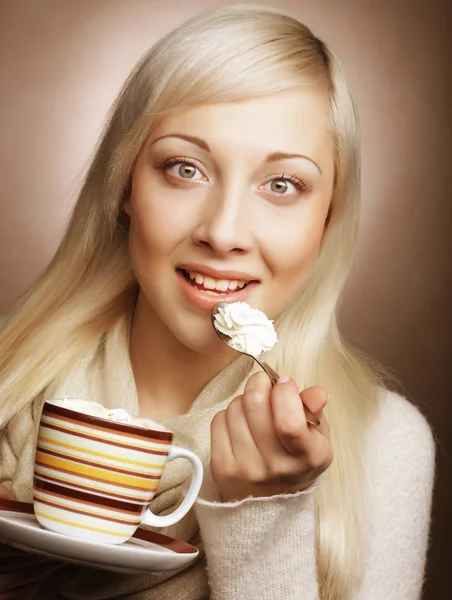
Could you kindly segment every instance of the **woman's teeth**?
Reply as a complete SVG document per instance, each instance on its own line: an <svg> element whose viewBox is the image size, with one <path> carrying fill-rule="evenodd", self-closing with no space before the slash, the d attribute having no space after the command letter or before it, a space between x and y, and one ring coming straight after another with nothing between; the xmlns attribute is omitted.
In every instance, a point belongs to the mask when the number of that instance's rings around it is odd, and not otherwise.
<svg viewBox="0 0 452 600"><path fill-rule="evenodd" d="M197 284L196 287L201 287L208 292L212 293L236 291L243 288L249 282L237 280L216 280L210 277L208 277L196 272L186 272L193 285Z"/></svg>

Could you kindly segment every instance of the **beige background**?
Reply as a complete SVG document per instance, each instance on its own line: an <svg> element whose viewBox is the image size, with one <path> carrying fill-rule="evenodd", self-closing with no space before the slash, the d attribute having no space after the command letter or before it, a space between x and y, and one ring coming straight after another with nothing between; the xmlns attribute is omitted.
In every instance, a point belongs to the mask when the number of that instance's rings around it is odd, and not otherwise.
<svg viewBox="0 0 452 600"><path fill-rule="evenodd" d="M438 462L439 473L435 496L433 536L425 598L442 599L450 593L449 581L452 508L449 481L450 474L452 385L448 371L452 367L450 262L452 214L451 191L451 122L450 117L451 9L437 1L389 0L307 0L303 2L272 2L278 6L291 9L341 55L360 110L363 139L363 215L356 267L348 285L341 310L341 321L345 334L358 345L382 361L402 382L407 393L422 406L439 440ZM80 182L80 172L86 165L108 107L128 71L149 45L185 18L221 1L79 0L0 0L0 308L0 315L8 310L45 266L55 251Z"/></svg>

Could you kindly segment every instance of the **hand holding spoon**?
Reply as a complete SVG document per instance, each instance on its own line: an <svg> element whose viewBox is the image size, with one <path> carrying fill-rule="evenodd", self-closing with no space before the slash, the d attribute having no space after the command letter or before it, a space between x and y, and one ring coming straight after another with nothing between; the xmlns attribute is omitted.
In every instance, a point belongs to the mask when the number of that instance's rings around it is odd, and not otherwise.
<svg viewBox="0 0 452 600"><path fill-rule="evenodd" d="M254 359L265 372L266 372L273 384L276 384L280 377L267 363L257 356L236 348L231 343L231 337L217 329L217 323L215 317L219 310L228 305L224 302L220 302L214 306L211 316L213 327L219 338L228 346L238 352L246 355ZM303 403L305 413L308 424L312 426L319 426L320 422L317 418L314 413L311 412L307 406Z"/></svg>

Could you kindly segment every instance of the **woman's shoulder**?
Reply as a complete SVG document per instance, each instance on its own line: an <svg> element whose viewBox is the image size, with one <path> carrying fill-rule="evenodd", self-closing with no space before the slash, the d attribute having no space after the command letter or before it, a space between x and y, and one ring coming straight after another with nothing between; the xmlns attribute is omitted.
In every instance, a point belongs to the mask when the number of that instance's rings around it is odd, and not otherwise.
<svg viewBox="0 0 452 600"><path fill-rule="evenodd" d="M394 391L379 386L379 404L380 424L386 431L396 435L413 434L432 443L433 439L432 429L427 419L419 407L402 395Z"/></svg>
<svg viewBox="0 0 452 600"><path fill-rule="evenodd" d="M379 392L379 415L374 427L373 434L375 449L380 460L392 465L401 464L416 464L416 468L420 471L433 471L434 467L435 447L435 441L433 431L427 419L419 407L399 393L380 387Z"/></svg>

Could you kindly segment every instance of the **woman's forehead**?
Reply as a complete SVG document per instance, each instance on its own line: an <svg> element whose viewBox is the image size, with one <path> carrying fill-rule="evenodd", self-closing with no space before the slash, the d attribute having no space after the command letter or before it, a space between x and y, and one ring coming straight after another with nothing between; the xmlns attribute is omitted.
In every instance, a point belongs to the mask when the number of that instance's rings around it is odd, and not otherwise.
<svg viewBox="0 0 452 600"><path fill-rule="evenodd" d="M330 124L328 96L318 87L313 85L233 103L200 105L189 109L172 112L160 121L153 130L149 142L163 148L182 147L189 147L190 139L195 139L199 147L205 151L220 155L224 152L234 152L267 155L272 153L313 155L318 157L324 153L331 154L333 147L333 142Z"/></svg>

